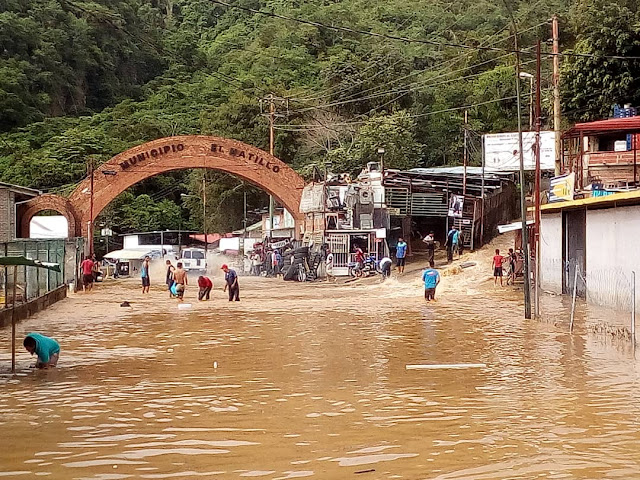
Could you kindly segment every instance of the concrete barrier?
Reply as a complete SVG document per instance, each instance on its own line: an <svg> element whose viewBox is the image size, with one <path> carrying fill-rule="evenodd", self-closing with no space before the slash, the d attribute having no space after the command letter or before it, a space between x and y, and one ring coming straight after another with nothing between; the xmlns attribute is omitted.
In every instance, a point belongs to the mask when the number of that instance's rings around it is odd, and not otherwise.
<svg viewBox="0 0 640 480"><path fill-rule="evenodd" d="M67 285L63 285L54 290L23 304L17 305L15 308L15 320L18 321L28 317L42 310L60 300L66 298L67 294ZM8 308L0 310L0 327L10 326L11 322L12 308Z"/></svg>

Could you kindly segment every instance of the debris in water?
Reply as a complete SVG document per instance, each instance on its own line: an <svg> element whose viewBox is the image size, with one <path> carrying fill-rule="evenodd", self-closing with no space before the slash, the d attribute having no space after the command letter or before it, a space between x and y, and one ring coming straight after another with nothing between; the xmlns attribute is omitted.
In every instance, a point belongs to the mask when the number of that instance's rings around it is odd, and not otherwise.
<svg viewBox="0 0 640 480"><path fill-rule="evenodd" d="M482 363L476 364L438 364L406 365L406 370L432 369L455 369L478 368L486 368L486 364Z"/></svg>
<svg viewBox="0 0 640 480"><path fill-rule="evenodd" d="M131 306L129 302L128 301L124 301L119 305L122 307L129 307Z"/></svg>

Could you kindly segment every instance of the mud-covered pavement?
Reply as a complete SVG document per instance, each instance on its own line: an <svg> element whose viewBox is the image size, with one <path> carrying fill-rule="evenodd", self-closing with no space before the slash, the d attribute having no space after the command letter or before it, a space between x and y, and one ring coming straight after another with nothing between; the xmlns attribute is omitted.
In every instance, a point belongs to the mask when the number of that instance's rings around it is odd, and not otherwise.
<svg viewBox="0 0 640 480"><path fill-rule="evenodd" d="M638 365L628 343L587 333L581 316L573 336L567 330L568 313L561 299L545 299L545 321L523 320L520 292L510 288L493 288L487 251L467 257L478 265L443 279L436 304L424 304L418 268L409 266L404 278L343 285L285 283L270 279L241 278L241 303L228 303L217 277L212 301L197 303L195 286L188 289L186 302L193 308L181 311L163 288L161 276L153 279L150 295L142 295L135 280L99 285L91 294L78 294L19 324L18 339L31 330L55 336L63 346L58 369L32 371L33 358L19 349L17 377L9 376L9 329L0 334L0 476L32 478L39 475L62 479L197 478L441 479L565 479L640 478ZM406 371L405 364L486 363L486 369ZM126 299L132 307L119 306Z"/></svg>

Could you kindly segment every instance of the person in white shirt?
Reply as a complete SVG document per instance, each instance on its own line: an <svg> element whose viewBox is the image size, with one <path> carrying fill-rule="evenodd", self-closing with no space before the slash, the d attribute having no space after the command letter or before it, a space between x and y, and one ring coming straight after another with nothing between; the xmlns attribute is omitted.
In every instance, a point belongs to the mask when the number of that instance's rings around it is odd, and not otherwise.
<svg viewBox="0 0 640 480"><path fill-rule="evenodd" d="M382 274L383 278L383 280L389 277L391 273L392 260L388 257L384 257L380 260L379 264L380 270Z"/></svg>
<svg viewBox="0 0 640 480"><path fill-rule="evenodd" d="M334 281L336 280L334 275L333 274L333 266L334 262L333 255L329 249L327 247L326 254L325 265L326 269L326 273L327 281Z"/></svg>

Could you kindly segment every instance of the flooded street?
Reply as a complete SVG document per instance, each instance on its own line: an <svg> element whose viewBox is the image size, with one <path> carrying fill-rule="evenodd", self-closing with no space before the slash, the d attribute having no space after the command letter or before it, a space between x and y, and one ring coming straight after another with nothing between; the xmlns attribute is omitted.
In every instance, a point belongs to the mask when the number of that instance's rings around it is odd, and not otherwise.
<svg viewBox="0 0 640 480"><path fill-rule="evenodd" d="M478 265L444 281L436 304L425 305L417 273L409 267L403 279L368 285L315 285L241 277L241 303L227 302L217 277L212 302L196 303L196 286L186 290L192 309L179 311L156 279L150 295L142 296L136 280L100 285L91 294L74 296L19 324L18 377L8 375L10 329L1 330L0 383L0 477L41 476L64 479L262 478L377 479L563 479L640 478L640 454L638 364L629 345L587 332L581 319L573 336L567 332L568 311L560 299L545 299L544 307L553 312L548 321L523 320L520 292L493 287L488 266ZM33 359L20 346L25 332L37 331L57 338L62 348L58 369L32 371ZM407 364L486 363L485 369L447 370L405 370ZM123 300L131 301L131 308L119 307Z"/></svg>

